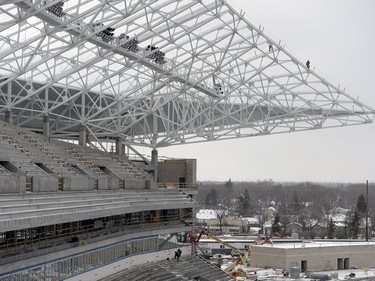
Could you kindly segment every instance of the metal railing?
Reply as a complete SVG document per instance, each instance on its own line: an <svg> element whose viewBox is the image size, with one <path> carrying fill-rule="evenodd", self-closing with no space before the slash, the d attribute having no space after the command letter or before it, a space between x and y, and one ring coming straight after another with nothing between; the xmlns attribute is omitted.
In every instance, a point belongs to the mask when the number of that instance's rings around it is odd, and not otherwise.
<svg viewBox="0 0 375 281"><path fill-rule="evenodd" d="M198 187L198 183L194 183L178 182L159 182L158 185L159 188L168 188L179 189L177 188L186 189L197 189Z"/></svg>

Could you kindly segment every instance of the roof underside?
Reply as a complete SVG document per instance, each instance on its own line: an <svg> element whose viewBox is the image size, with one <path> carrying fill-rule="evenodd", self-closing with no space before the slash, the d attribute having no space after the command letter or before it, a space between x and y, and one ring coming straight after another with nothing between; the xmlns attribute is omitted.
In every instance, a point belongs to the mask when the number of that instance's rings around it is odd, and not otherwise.
<svg viewBox="0 0 375 281"><path fill-rule="evenodd" d="M279 43L274 41L245 19L243 14L236 12L226 1L162 0L105 1L82 0L54 1L3 1L0 8L0 115L11 110L18 125L36 130L43 130L43 116L49 116L51 135L55 137L77 138L81 127L86 127L98 140L119 137L127 144L155 147L203 141L207 141L360 124L372 122L374 111L327 81L290 54Z"/></svg>

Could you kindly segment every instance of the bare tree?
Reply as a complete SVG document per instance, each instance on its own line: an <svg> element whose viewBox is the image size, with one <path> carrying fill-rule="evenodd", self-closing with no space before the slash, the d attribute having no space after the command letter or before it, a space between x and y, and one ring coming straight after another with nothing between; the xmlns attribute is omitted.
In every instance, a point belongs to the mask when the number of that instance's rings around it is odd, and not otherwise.
<svg viewBox="0 0 375 281"><path fill-rule="evenodd" d="M220 235L223 234L223 229L224 221L226 217L227 213L227 211L223 206L219 209L215 209L214 211L219 222L219 233Z"/></svg>

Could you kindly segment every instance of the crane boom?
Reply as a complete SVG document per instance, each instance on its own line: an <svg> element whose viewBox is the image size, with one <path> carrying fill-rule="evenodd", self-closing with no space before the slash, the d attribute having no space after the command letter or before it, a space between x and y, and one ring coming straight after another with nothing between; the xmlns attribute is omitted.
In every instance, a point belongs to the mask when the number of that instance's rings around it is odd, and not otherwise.
<svg viewBox="0 0 375 281"><path fill-rule="evenodd" d="M245 255L247 254L243 251L222 240L208 232L204 234L211 239L212 239L231 249L235 252L239 254L240 255Z"/></svg>
<svg viewBox="0 0 375 281"><path fill-rule="evenodd" d="M191 233L190 239L191 243L195 244L199 243L200 239L203 235L205 235L209 238L214 240L231 249L240 256L240 260L242 264L246 264L247 262L247 253L235 247L219 238L207 231L203 230L202 230L199 235L200 236L196 237L192 234ZM225 268L223 270L224 272L228 272L234 269L238 263L238 261L235 261Z"/></svg>

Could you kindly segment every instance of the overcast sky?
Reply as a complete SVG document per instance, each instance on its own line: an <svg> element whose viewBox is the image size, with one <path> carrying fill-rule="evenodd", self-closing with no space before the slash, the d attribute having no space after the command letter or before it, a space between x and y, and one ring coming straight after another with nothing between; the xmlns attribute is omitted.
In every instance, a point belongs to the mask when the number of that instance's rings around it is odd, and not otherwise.
<svg viewBox="0 0 375 281"><path fill-rule="evenodd" d="M375 124L364 125L257 137L235 140L186 145L160 149L158 155L180 158L194 158L198 160L198 181L213 180L252 181L270 179L277 181L349 182L375 182ZM275 40L280 40L286 45L286 49L302 61L310 59L311 67L333 84L345 87L347 93L375 109L374 83L375 79L375 0L227 0L237 10L244 9L246 18L251 22L265 27L264 32Z"/></svg>

